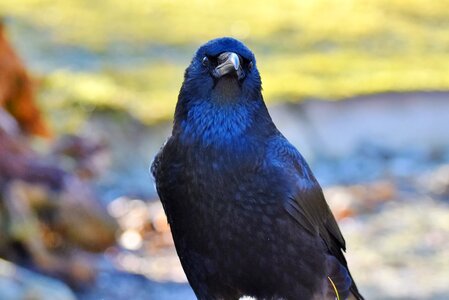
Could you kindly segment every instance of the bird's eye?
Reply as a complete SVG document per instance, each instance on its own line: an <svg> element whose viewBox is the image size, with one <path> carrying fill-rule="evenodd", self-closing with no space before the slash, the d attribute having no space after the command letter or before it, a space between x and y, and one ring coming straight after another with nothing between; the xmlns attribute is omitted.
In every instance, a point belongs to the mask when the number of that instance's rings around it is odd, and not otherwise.
<svg viewBox="0 0 449 300"><path fill-rule="evenodd" d="M253 67L253 63L251 60L248 65L248 70L251 70Z"/></svg>
<svg viewBox="0 0 449 300"><path fill-rule="evenodd" d="M209 60L207 56L205 56L202 60L202 65L204 66L208 66L209 64Z"/></svg>

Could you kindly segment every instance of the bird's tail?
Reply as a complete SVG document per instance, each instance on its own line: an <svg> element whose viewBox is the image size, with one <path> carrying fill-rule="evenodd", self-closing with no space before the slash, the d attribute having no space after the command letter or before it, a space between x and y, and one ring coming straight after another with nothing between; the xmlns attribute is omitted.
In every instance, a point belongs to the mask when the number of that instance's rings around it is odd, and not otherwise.
<svg viewBox="0 0 449 300"><path fill-rule="evenodd" d="M328 293L328 297L333 299L340 300L350 299L359 300L364 300L363 296L360 293L348 269L342 264L333 256L327 256L326 262L328 266L327 289Z"/></svg>
<svg viewBox="0 0 449 300"><path fill-rule="evenodd" d="M351 289L350 287L351 296L348 298L351 299L351 298L357 300L364 300L364 298L360 293L355 283L354 284L354 280L352 280L352 282ZM352 279L352 277L350 274L351 278Z"/></svg>

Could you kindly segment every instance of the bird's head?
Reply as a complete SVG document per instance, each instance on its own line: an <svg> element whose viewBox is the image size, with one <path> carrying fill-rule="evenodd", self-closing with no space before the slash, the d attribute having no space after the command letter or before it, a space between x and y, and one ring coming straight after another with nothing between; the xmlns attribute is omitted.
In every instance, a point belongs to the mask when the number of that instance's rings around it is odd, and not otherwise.
<svg viewBox="0 0 449 300"><path fill-rule="evenodd" d="M244 44L237 40L229 37L225 37L212 40L200 47L193 58L190 65L186 70L183 86L181 92L198 99L216 101L236 101L239 99L246 99L248 100L256 98L260 95L261 87L261 80L257 69L254 55Z"/></svg>
<svg viewBox="0 0 449 300"><path fill-rule="evenodd" d="M248 127L257 111L264 107L261 91L261 81L254 55L243 43L233 38L225 37L212 40L203 45L198 49L184 75L184 81L179 96L175 114L175 129L182 123L188 132L193 131L192 135L198 135L219 136L214 134L209 134L213 129L217 132L223 131L234 133Z"/></svg>

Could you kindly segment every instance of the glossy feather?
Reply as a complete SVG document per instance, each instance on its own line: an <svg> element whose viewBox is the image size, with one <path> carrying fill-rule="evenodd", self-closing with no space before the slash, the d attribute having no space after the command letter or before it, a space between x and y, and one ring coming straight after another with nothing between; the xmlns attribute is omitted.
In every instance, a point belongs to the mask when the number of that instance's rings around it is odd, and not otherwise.
<svg viewBox="0 0 449 300"><path fill-rule="evenodd" d="M350 274L344 255L345 241L323 195L322 190L302 156L275 127L262 98L260 78L252 52L236 39L224 38L211 41L199 48L185 74L176 109L172 135L155 158L151 170L156 181L157 190L170 224L177 252L190 284L199 299L237 299L245 295L263 299L336 299L333 282L342 300L351 294L357 299L362 299ZM230 75L217 79L210 75L215 57L230 50L239 56L245 75L244 79Z"/></svg>

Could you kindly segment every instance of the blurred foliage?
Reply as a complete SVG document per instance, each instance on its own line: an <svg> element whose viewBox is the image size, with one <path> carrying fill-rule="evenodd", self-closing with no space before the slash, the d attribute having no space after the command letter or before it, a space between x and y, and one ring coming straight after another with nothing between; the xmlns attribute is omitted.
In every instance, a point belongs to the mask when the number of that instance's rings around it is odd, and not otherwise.
<svg viewBox="0 0 449 300"><path fill-rule="evenodd" d="M81 107L86 113L95 108L110 108L128 111L138 119L149 122L171 117L184 70L197 47L209 39L220 36L233 36L246 42L255 52L264 83L266 101L299 101L306 98L338 99L355 95L394 91L449 90L449 0L430 1L420 0L379 0L375 1L343 0L300 1L284 0L262 3L258 1L191 1L105 0L99 1L77 0L54 1L46 0L1 0L0 14L9 17L24 27L37 32L46 44L44 51L51 53L51 47L58 47L62 50L73 48L105 58L106 63L92 68L57 68L46 73L40 99L47 108L63 116L65 107ZM122 53L122 62L106 62L112 53ZM133 56L144 59L133 60Z"/></svg>

